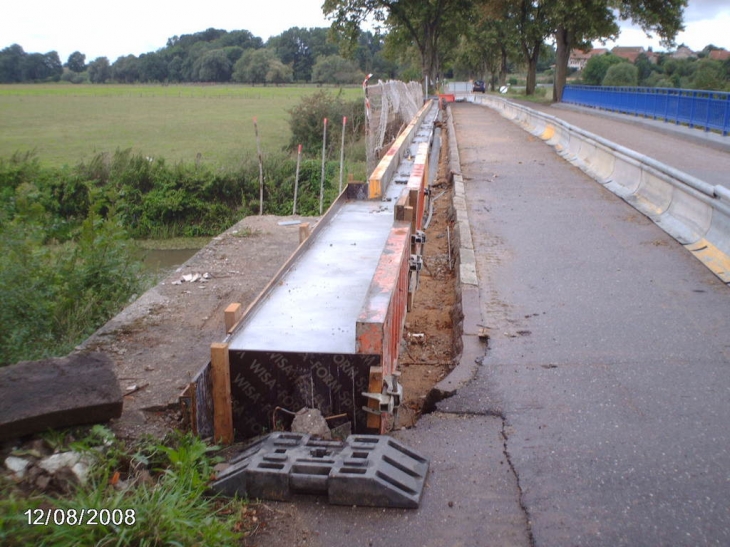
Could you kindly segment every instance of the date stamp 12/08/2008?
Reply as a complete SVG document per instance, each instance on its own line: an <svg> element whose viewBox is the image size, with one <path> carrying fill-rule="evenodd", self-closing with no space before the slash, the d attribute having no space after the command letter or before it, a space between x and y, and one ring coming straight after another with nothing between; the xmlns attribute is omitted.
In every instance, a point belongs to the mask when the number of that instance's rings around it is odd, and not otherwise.
<svg viewBox="0 0 730 547"><path fill-rule="evenodd" d="M38 508L36 509L29 509L23 513L27 518L28 525L57 526L89 526L100 525L131 526L136 523L136 509L130 509L44 509Z"/></svg>

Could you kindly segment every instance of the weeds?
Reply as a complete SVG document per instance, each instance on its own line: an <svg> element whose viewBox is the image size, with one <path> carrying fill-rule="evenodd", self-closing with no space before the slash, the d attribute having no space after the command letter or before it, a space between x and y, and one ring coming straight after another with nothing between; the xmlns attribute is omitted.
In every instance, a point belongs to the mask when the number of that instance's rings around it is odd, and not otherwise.
<svg viewBox="0 0 730 547"><path fill-rule="evenodd" d="M64 546L91 545L110 547L180 545L239 545L244 527L245 501L211 498L205 493L215 460L210 454L216 450L190 434L175 433L161 442L148 438L128 447L103 426L94 426L84 438L65 444L66 448L93 455L95 461L86 484L77 486L68 496L54 497L38 492L23 494L20 489L8 486L9 494L0 499L0 544L10 547L30 545ZM48 526L27 524L33 509L59 510L65 515L80 515L82 509L108 510L105 515L115 514L118 518L96 524ZM56 437L57 450L63 442Z"/></svg>

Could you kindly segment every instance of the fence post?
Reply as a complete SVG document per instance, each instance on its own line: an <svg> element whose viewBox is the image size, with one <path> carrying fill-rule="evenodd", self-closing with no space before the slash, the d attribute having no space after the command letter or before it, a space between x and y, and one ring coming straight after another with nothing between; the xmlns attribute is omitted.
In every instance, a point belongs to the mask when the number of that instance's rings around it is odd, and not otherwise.
<svg viewBox="0 0 730 547"><path fill-rule="evenodd" d="M321 180L319 202L319 214L322 215L323 211L323 196L324 192L325 172L326 150L327 128L327 118L324 118L324 122L322 156Z"/></svg>
<svg viewBox="0 0 730 547"><path fill-rule="evenodd" d="M298 145L297 160L295 178L294 194L293 203L293 210L292 215L296 215L296 210L298 193L298 189L300 168L300 164L302 148L301 144Z"/></svg>
<svg viewBox="0 0 730 547"><path fill-rule="evenodd" d="M257 123L257 119L255 116L253 119L257 148L259 168L260 197L259 217L263 215L263 191L264 187L263 172L263 163L259 136Z"/></svg>
<svg viewBox="0 0 730 547"><path fill-rule="evenodd" d="M342 132L341 147L340 162L339 185L339 193L343 192L342 191L343 178L344 162L344 156L345 136L347 117L343 115L342 126Z"/></svg>

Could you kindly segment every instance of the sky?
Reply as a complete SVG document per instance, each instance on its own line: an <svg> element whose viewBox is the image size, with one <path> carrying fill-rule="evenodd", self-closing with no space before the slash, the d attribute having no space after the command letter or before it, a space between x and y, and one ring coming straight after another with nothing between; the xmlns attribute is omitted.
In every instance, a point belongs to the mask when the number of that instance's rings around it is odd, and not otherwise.
<svg viewBox="0 0 730 547"><path fill-rule="evenodd" d="M684 12L684 22L685 30L679 33L675 39L677 45L684 44L694 51L700 51L705 47L710 44L730 50L730 0L690 0ZM608 41L605 46L599 42L593 42L594 47L606 47L611 48L617 45L628 47L633 46L642 46L647 50L650 46L655 51L664 51L668 49L661 45L657 37L650 38L638 27L627 22L620 22L621 33L617 41Z"/></svg>
<svg viewBox="0 0 730 547"><path fill-rule="evenodd" d="M63 63L74 50L85 54L87 62L104 55L112 62L122 55L147 53L164 47L169 37L201 31L211 27L228 30L247 30L265 40L295 26L307 28L330 26L321 11L322 0L206 0L194 3L177 0L127 0L120 2L93 0L21 0L6 6L0 19L0 50L14 43L20 44L27 53L57 51ZM710 43L730 50L730 0L690 0L685 16L686 30L677 36L677 44L684 43L694 50L700 50ZM653 47L654 51L664 50L657 39L650 39L639 29L622 24L622 33L617 42L610 42L605 46L595 42L595 47L633 46Z"/></svg>

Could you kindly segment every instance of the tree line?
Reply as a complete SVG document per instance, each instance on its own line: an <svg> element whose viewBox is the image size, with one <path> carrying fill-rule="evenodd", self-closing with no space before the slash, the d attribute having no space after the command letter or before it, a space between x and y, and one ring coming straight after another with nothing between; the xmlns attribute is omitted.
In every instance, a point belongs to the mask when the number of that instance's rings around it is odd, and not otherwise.
<svg viewBox="0 0 730 547"><path fill-rule="evenodd" d="M246 30L229 31L214 29L170 38L164 48L147 54L122 56L112 63L103 56L86 64L84 55L75 51L63 66L55 52L26 54L17 43L0 51L0 82L65 80L74 81L135 83L140 82L235 82L255 84L279 84L293 82L336 83L359 83L364 75L371 72L379 78L422 79L433 89L444 77L468 77L488 80L493 87L506 84L508 73L521 69L526 71L526 95L536 92L538 71L548 66L553 70L554 101L560 99L570 71L568 63L572 49L588 49L593 41L618 38L620 20L631 20L670 47L682 26L687 0L429 0L324 0L323 12L332 22L331 28L292 28L264 42ZM720 75L718 63L701 63L696 67L683 66L673 71L669 62L666 70L639 65L638 82L683 84L692 70ZM719 81L723 87L726 79L701 76L699 82ZM365 25L375 30L362 30Z"/></svg>
<svg viewBox="0 0 730 547"><path fill-rule="evenodd" d="M581 74L581 83L588 85L619 86L632 86L710 90L730 90L730 59L723 61L710 59L710 53L715 47L709 44L697 57L683 58L675 58L668 54L658 54L655 60L645 53L639 54L633 63L616 55L609 53L594 56L590 58Z"/></svg>
<svg viewBox="0 0 730 547"><path fill-rule="evenodd" d="M533 94L536 88L538 64L548 42L555 43L554 100L560 100L568 73L568 62L572 48L588 48L593 40L615 39L619 33L618 20L631 20L648 32L660 38L664 44L671 44L682 27L684 10L688 0L432 0L428 2L417 0L325 0L322 11L333 20L332 29L351 45L355 44L362 25L373 20L387 31L389 40L415 52L419 59L423 76L429 84L436 82L450 62L468 66L474 75L494 75L501 85L505 83L510 64L518 61L527 71L526 94Z"/></svg>
<svg viewBox="0 0 730 547"><path fill-rule="evenodd" d="M370 32L361 32L349 58L341 57L337 43L328 40L328 28L303 28L293 27L265 42L247 30L229 31L211 28L201 32L170 37L163 49L138 55L119 56L113 63L106 57L98 57L87 63L85 54L75 50L62 65L56 50L46 53L26 53L20 45L14 44L0 51L0 83L49 82L62 80L74 83L141 83L236 82L252 84L316 83L341 84L361 83L365 73L377 72L382 78L397 77L402 70L398 63L387 59L384 54L385 38Z"/></svg>

